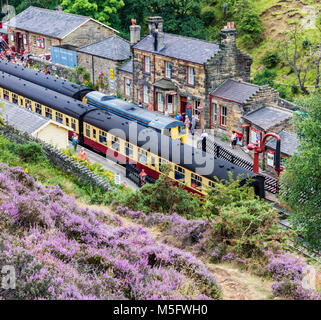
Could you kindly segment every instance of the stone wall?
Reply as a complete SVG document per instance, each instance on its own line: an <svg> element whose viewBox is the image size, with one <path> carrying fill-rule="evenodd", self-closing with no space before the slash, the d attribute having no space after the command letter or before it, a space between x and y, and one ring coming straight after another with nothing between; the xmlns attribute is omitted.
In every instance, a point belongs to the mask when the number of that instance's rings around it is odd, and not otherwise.
<svg viewBox="0 0 321 320"><path fill-rule="evenodd" d="M122 94L122 96L127 97L125 93L125 78L126 78L130 79L131 83L130 90L131 93L129 98L132 99L133 95L134 86L133 83L133 74L121 70L117 70L116 81L116 87L118 92Z"/></svg>
<svg viewBox="0 0 321 320"><path fill-rule="evenodd" d="M51 62L37 57L31 56L30 56L28 60L29 65L30 67L34 66L38 66L38 70L44 71L47 69L49 70L51 75L54 75L68 79L72 79L74 76L75 69L67 66L56 63Z"/></svg>
<svg viewBox="0 0 321 320"><path fill-rule="evenodd" d="M102 40L116 33L111 29L97 22L90 20L85 23L68 35L62 40L62 44L67 44L74 45L78 47L90 45L91 44Z"/></svg>
<svg viewBox="0 0 321 320"><path fill-rule="evenodd" d="M112 188L106 180L100 177L76 161L75 161L68 156L51 146L47 144L40 140L34 138L26 133L22 133L10 126L0 127L0 134L1 134L11 141L19 144L23 144L31 142L35 142L40 143L43 149L44 154L53 165L66 172L66 173L75 177L80 181L85 184L89 184L95 188L99 188L102 192L106 192Z"/></svg>
<svg viewBox="0 0 321 320"><path fill-rule="evenodd" d="M27 45L24 44L24 49L26 49L30 52L35 55L46 54L50 54L50 46L54 46L59 45L62 43L59 39L34 33L25 31L20 29L8 28L9 33L8 42L9 40L9 45L10 47L14 46L17 50L17 44L13 42L12 41L10 35L13 30L16 34L19 33L22 35L25 34L27 35ZM43 38L44 40L44 48L39 48L37 44L37 38Z"/></svg>
<svg viewBox="0 0 321 320"><path fill-rule="evenodd" d="M142 90L143 86L147 85L149 89L148 95L149 97L149 101L153 106L156 111L156 100L155 93L159 92L163 95L164 107L165 109L166 97L166 90L156 88L154 89L153 83L165 78L165 63L168 62L172 63L172 76L170 80L177 89L177 95L174 96L174 114L180 111L180 96L189 97L192 99L188 103L190 106L193 100L198 100L203 106L205 99L205 74L203 65L198 64L173 58L141 51L137 49L134 49L134 72L133 76L134 86L133 95L132 99L136 102L138 102L137 95L137 89ZM194 67L194 85L189 85L187 82L187 73L188 67ZM150 56L150 73L144 72L144 56Z"/></svg>
<svg viewBox="0 0 321 320"><path fill-rule="evenodd" d="M104 73L103 82L109 86L105 91L110 94L115 94L118 90L116 82L116 68L120 65L126 61L115 61L96 56L81 52L77 52L77 56L78 64L84 67L87 72L89 72L93 84L100 80L99 72ZM113 89L110 80L110 69L114 69Z"/></svg>

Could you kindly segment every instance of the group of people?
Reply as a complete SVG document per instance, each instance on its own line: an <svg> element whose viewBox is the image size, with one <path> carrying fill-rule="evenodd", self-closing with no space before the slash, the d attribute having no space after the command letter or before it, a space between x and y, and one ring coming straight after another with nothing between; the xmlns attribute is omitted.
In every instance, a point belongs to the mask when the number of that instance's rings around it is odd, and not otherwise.
<svg viewBox="0 0 321 320"><path fill-rule="evenodd" d="M178 120L182 122L184 122L185 126L190 130L192 135L194 136L196 125L196 119L194 115L192 115L192 119L190 120L188 115L185 115L185 120L184 117L179 112L176 116L176 120Z"/></svg>

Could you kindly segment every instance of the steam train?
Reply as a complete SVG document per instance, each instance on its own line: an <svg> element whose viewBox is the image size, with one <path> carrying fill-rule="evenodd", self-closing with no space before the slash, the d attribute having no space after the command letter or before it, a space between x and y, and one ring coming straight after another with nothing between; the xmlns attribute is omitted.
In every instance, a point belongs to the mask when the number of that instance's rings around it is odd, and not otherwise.
<svg viewBox="0 0 321 320"><path fill-rule="evenodd" d="M7 73L30 82L41 86L74 99L90 104L98 108L105 109L128 120L136 122L143 126L151 128L160 133L171 137L174 139L179 139L185 144L187 140L187 134L185 125L181 122L153 111L148 110L141 108L134 104L120 99L114 96L108 96L100 92L94 91L87 87L64 80L54 76L44 74L44 73L12 63L0 59L0 71Z"/></svg>
<svg viewBox="0 0 321 320"><path fill-rule="evenodd" d="M214 188L217 181L223 179L227 180L230 172L235 180L239 175L243 175L240 184L244 185L248 180L259 197L264 198L264 178L252 172L188 145L182 143L179 139L175 139L140 124L135 121L131 121L104 109L97 108L65 95L31 82L27 81L4 72L0 72L0 98L25 108L30 108L35 112L69 127L69 138L75 132L77 133L81 144L106 155L123 164L133 163L139 171L144 169L148 176L157 179L162 173L163 164L168 164L170 168L169 176L175 183L179 183L185 188L194 193L205 195L209 188Z"/></svg>

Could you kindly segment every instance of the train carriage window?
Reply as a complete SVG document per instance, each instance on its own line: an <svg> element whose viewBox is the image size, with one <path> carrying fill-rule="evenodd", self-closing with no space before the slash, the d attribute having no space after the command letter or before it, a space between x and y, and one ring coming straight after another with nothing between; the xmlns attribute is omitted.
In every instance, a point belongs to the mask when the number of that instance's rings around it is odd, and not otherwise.
<svg viewBox="0 0 321 320"><path fill-rule="evenodd" d="M118 137L112 136L111 141L112 141L111 148L114 150L119 151L120 146L120 142Z"/></svg>
<svg viewBox="0 0 321 320"><path fill-rule="evenodd" d="M58 112L56 112L56 121L60 123L63 123L63 114L62 114Z"/></svg>
<svg viewBox="0 0 321 320"><path fill-rule="evenodd" d="M24 103L25 108L28 108L26 109L31 108L32 108L32 102L30 100L26 99L25 100L25 105Z"/></svg>
<svg viewBox="0 0 321 320"><path fill-rule="evenodd" d="M147 152L144 150L140 148L139 147L138 154L138 161L142 163L147 163Z"/></svg>
<svg viewBox="0 0 321 320"><path fill-rule="evenodd" d="M202 187L202 178L199 176L193 173L191 173L191 187L195 188L196 189L201 189Z"/></svg>
<svg viewBox="0 0 321 320"><path fill-rule="evenodd" d="M40 104L36 103L35 106L35 112L39 114L42 114L42 106Z"/></svg>
<svg viewBox="0 0 321 320"><path fill-rule="evenodd" d="M164 166L165 166L169 163L168 161L161 158L159 158L159 170L160 172L164 172Z"/></svg>
<svg viewBox="0 0 321 320"><path fill-rule="evenodd" d="M107 133L103 131L99 130L99 142L103 144L107 145Z"/></svg>
<svg viewBox="0 0 321 320"><path fill-rule="evenodd" d="M76 131L76 120L72 118L71 119L71 125L72 129Z"/></svg>
<svg viewBox="0 0 321 320"><path fill-rule="evenodd" d="M175 166L175 179L178 180L184 180L185 178L185 169L182 168L176 165Z"/></svg>
<svg viewBox="0 0 321 320"><path fill-rule="evenodd" d="M20 101L19 105L22 106L24 106L24 102L22 98L19 99Z"/></svg>
<svg viewBox="0 0 321 320"><path fill-rule="evenodd" d="M96 139L96 129L93 129L93 139Z"/></svg>
<svg viewBox="0 0 321 320"><path fill-rule="evenodd" d="M50 108L46 107L45 108L45 116L50 119L52 119L52 110Z"/></svg>
<svg viewBox="0 0 321 320"><path fill-rule="evenodd" d="M153 156L151 156L151 166L154 168L156 168L156 164L157 158L156 158Z"/></svg>
<svg viewBox="0 0 321 320"><path fill-rule="evenodd" d="M88 124L85 125L86 131L86 136L90 138L91 136L91 134L90 125Z"/></svg>
<svg viewBox="0 0 321 320"><path fill-rule="evenodd" d="M133 156L133 145L127 142L125 143L126 155L127 156Z"/></svg>
<svg viewBox="0 0 321 320"><path fill-rule="evenodd" d="M3 90L3 97L5 100L9 100L9 91L5 90Z"/></svg>
<svg viewBox="0 0 321 320"><path fill-rule="evenodd" d="M18 104L18 95L14 94L12 94L12 102L16 104Z"/></svg>
<svg viewBox="0 0 321 320"><path fill-rule="evenodd" d="M215 189L215 183L211 181L208 182L209 187Z"/></svg>
<svg viewBox="0 0 321 320"><path fill-rule="evenodd" d="M66 116L65 121L66 126L68 126L69 128L70 125L68 116L67 118Z"/></svg>

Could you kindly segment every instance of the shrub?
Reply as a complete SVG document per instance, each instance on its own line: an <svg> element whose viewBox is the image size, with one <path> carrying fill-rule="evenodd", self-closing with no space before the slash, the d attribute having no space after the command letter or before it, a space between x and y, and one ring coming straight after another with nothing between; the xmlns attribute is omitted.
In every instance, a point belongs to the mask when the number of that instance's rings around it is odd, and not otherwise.
<svg viewBox="0 0 321 320"><path fill-rule="evenodd" d="M263 64L264 65L269 68L273 68L274 67L281 61L279 56L277 52L270 51L266 51L264 55L261 60Z"/></svg>
<svg viewBox="0 0 321 320"><path fill-rule="evenodd" d="M43 152L41 145L35 142L30 142L30 143L19 145L21 144L10 144L10 150L14 152L19 155L19 156L23 161L30 162L34 162L32 163L39 161L40 158L42 158Z"/></svg>

